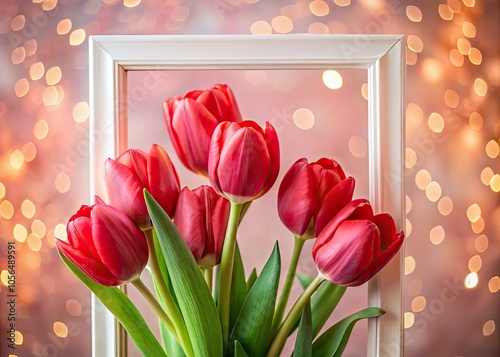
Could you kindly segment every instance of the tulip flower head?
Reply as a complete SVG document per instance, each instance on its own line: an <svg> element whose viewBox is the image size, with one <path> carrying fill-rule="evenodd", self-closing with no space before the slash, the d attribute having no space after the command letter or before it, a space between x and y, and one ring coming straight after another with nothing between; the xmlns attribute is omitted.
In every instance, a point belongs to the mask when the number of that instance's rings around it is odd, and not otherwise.
<svg viewBox="0 0 500 357"><path fill-rule="evenodd" d="M218 84L207 90L197 90L191 91L182 96L173 97L164 102L163 107L164 116L167 128L175 150L182 163L191 171L206 176L208 175L208 157L210 141L214 130L220 122L240 122L242 118L235 98L230 88L225 84Z"/></svg>
<svg viewBox="0 0 500 357"><path fill-rule="evenodd" d="M194 190L184 188L181 192L177 204L174 222L182 236L185 240L199 266L203 268L209 268L215 266L220 262L225 233L228 222L230 206L229 201L217 194L211 186L202 186Z"/></svg>
<svg viewBox="0 0 500 357"><path fill-rule="evenodd" d="M145 187L170 217L174 216L176 203L180 189L179 180L175 169L166 151L158 145L153 144L148 154L140 150L130 149L121 154L116 160L108 159L105 164L106 185L109 199L109 204L128 215L139 227L150 227L150 220L143 193Z"/></svg>
<svg viewBox="0 0 500 357"><path fill-rule="evenodd" d="M67 227L68 243L57 238L55 242L59 251L91 278L100 284L106 286L118 286L132 281L139 277L148 262L148 248L145 236L132 220L123 213L108 205L98 203L92 206L82 206L78 212L70 218Z"/></svg>
<svg viewBox="0 0 500 357"><path fill-rule="evenodd" d="M352 200L355 183L352 177L346 178L344 171L336 161L324 158L312 163L308 163L307 159L303 158L295 162L284 176L278 192L278 212L281 220L286 227L298 237L306 239L316 237L331 219L348 203Z"/></svg>
<svg viewBox="0 0 500 357"><path fill-rule="evenodd" d="M209 163L209 176L211 184L218 193L234 203L240 204L251 201L264 195L272 186L276 180L279 172L280 160L279 143L277 135L271 124L267 123L265 131L254 121L247 120L240 123L234 123L226 122L219 124L214 133L210 144Z"/></svg>
<svg viewBox="0 0 500 357"><path fill-rule="evenodd" d="M403 232L396 233L395 222L389 214L373 214L373 210L368 201L360 199L351 202L343 208L319 235L313 247L313 257L320 272L325 278L338 285L357 286L366 282L385 266L399 250L405 237Z"/></svg>

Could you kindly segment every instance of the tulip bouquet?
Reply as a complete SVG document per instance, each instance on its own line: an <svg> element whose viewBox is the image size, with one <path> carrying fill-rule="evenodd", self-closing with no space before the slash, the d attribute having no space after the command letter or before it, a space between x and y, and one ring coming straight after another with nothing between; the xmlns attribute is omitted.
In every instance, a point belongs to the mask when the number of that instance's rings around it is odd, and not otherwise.
<svg viewBox="0 0 500 357"><path fill-rule="evenodd" d="M392 218L387 214L374 214L369 202L363 199L353 199L355 180L347 175L334 159L324 158L311 162L304 158L297 160L286 173L279 186L277 207L280 219L294 236L294 248L284 284L280 290L281 258L277 243L261 272L245 273L237 240L238 228L252 202L267 193L278 178L280 163L279 141L274 128L268 122L264 130L253 121L243 120L232 92L227 85L219 84L208 90L197 90L166 100L163 107L166 125L174 148L182 163L196 174L207 176L211 185L181 189L177 173L166 151L158 145L152 145L148 153L132 149L104 162L108 204L98 197L92 206L83 205L67 224L68 241L55 240L61 257L69 268L104 304L118 319L143 355L149 357L172 356L205 357L235 356L242 357L279 356L287 340L297 328L293 356L341 356L354 325L360 319L379 317L385 312L379 308L368 308L350 315L327 328L322 329L348 286L358 286L368 281L397 253L403 242L403 232L397 232ZM136 307L118 286L129 283L135 285L159 318L161 344L155 337ZM295 273L304 242L315 238L312 255L318 269L317 277ZM290 310L286 309L293 283L296 276L304 290ZM146 266L154 284L152 292L140 278Z"/></svg>

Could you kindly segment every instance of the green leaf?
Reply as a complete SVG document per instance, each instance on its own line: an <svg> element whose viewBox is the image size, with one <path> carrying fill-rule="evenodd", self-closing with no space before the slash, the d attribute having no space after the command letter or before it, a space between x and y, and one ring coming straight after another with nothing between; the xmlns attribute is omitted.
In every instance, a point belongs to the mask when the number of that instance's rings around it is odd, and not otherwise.
<svg viewBox="0 0 500 357"><path fill-rule="evenodd" d="M362 319L377 317L385 314L385 311L379 308L372 307L364 309L345 318L331 327L320 336L313 344L313 356L318 357L340 357L342 354L346 346L353 328L356 322Z"/></svg>
<svg viewBox="0 0 500 357"><path fill-rule="evenodd" d="M243 348L239 342L236 339L234 348L235 354L234 352L234 357L249 357L248 355Z"/></svg>
<svg viewBox="0 0 500 357"><path fill-rule="evenodd" d="M307 274L299 273L298 272L297 277L301 286L304 290L309 286L314 279L315 278Z"/></svg>
<svg viewBox="0 0 500 357"><path fill-rule="evenodd" d="M63 255L59 252L60 257L66 265L79 280L88 287L116 318L123 326L134 343L143 356L167 356L159 343L147 325L142 316L126 294L121 291L118 287L108 287L100 285L89 277Z"/></svg>
<svg viewBox="0 0 500 357"><path fill-rule="evenodd" d="M236 244L234 258L232 279L230 297L231 304L230 307L230 325L229 331L232 331L237 318L240 312L247 294L247 290L246 285L244 269L239 248L237 242Z"/></svg>
<svg viewBox="0 0 500 357"><path fill-rule="evenodd" d="M217 311L211 294L189 248L173 223L161 207L145 189L144 194L149 213L157 234L174 292L178 300L180 310L185 320L195 357L221 357L223 352L221 329Z"/></svg>
<svg viewBox="0 0 500 357"><path fill-rule="evenodd" d="M250 291L254 284L258 276L255 267L251 272L251 273L246 283L247 293Z"/></svg>
<svg viewBox="0 0 500 357"><path fill-rule="evenodd" d="M311 308L310 301L308 301L304 308L304 310L300 322L298 333L296 338L294 352L292 357L312 357L312 342L313 338L312 333L312 329Z"/></svg>
<svg viewBox="0 0 500 357"><path fill-rule="evenodd" d="M247 296L230 337L230 341L238 340L250 356L263 356L270 342L270 332L275 305L281 266L279 248L277 242L271 255ZM232 341L228 346L233 346Z"/></svg>

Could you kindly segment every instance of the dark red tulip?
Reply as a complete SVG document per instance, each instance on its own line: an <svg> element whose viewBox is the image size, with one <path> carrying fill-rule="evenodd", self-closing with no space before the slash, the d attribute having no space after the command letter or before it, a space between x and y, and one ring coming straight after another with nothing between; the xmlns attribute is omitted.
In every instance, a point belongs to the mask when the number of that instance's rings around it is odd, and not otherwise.
<svg viewBox="0 0 500 357"><path fill-rule="evenodd" d="M389 214L380 214L374 215L372 208L367 200L358 199L351 202L341 210L319 235L313 247L313 257L319 270L323 276L335 284L349 286L358 286L369 280L389 262L399 250L403 243L404 237L404 232L396 233L395 222Z"/></svg>
<svg viewBox="0 0 500 357"><path fill-rule="evenodd" d="M132 220L123 213L108 205L98 203L92 206L82 206L78 212L70 218L67 227L68 243L56 238L56 245L59 251L91 278L103 286L118 286L132 281L140 276L148 260L148 248L145 236Z"/></svg>
<svg viewBox="0 0 500 357"><path fill-rule="evenodd" d="M211 186L202 186L192 191L185 187L181 192L177 204L174 222L182 236L185 240L197 262L200 267L207 268L215 266L220 262L225 233L228 221L230 205L229 201L217 194Z"/></svg>
<svg viewBox="0 0 500 357"><path fill-rule="evenodd" d="M232 202L241 204L255 199L262 196L272 187L278 176L280 163L279 143L277 135L271 124L267 123L264 131L256 122L248 120L240 123L223 122L215 130L210 144L209 163L209 177L212 185L217 192L227 198Z"/></svg>
<svg viewBox="0 0 500 357"><path fill-rule="evenodd" d="M207 90L196 90L189 92L184 95L171 98L164 102L163 107L164 116L168 131L174 147L182 163L191 171L208 176L208 156L210 140L215 129L220 122L240 122L242 118L237 103L231 90L226 84L218 84Z"/></svg>
<svg viewBox="0 0 500 357"><path fill-rule="evenodd" d="M336 161L324 158L312 163L308 163L307 159L303 158L295 162L284 176L278 192L278 211L280 218L285 226L298 237L309 238L317 237L321 231L335 215L341 209L352 200L355 183L352 177L346 178L345 174L341 167Z"/></svg>
<svg viewBox="0 0 500 357"><path fill-rule="evenodd" d="M153 144L148 154L136 149L130 149L120 155L116 160L108 159L105 165L106 185L108 194L109 204L128 215L139 227L146 227L150 225L149 214L144 200L143 189L146 188L169 216L173 217L178 196L180 191L179 180L175 169L166 151L158 145Z"/></svg>

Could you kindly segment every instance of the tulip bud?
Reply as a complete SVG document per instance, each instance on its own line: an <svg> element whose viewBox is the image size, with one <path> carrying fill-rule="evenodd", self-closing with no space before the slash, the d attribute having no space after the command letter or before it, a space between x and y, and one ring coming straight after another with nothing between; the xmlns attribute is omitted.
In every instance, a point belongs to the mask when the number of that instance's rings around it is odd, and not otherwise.
<svg viewBox="0 0 500 357"><path fill-rule="evenodd" d="M146 188L170 217L174 216L176 203L180 188L177 173L166 151L158 145L153 144L148 154L136 149L130 149L121 154L116 160L108 159L105 164L106 186L110 205L127 214L139 227L146 227L150 226L149 214L144 200L143 189Z"/></svg>
<svg viewBox="0 0 500 357"><path fill-rule="evenodd" d="M210 145L209 162L209 176L211 184L217 192L234 203L240 204L251 201L263 195L272 187L278 176L280 163L279 142L275 130L268 122L265 131L255 122L249 120L238 123L225 122L220 124L214 132Z"/></svg>
<svg viewBox="0 0 500 357"><path fill-rule="evenodd" d="M288 229L297 236L307 239L316 237L337 212L352 200L355 183L352 177L346 178L345 174L341 167L336 161L324 158L312 163L308 163L306 158L302 158L295 162L284 176L278 192L278 212L281 220Z"/></svg>
<svg viewBox="0 0 500 357"><path fill-rule="evenodd" d="M341 210L319 235L313 247L313 257L320 272L325 278L338 285L357 286L366 282L385 266L399 250L403 243L404 232L396 233L395 223L390 215L384 214L373 215L372 208L367 200L358 199L351 202Z"/></svg>
<svg viewBox="0 0 500 357"><path fill-rule="evenodd" d="M82 206L78 212L70 218L67 227L68 242L56 239L55 243L60 252L91 278L100 284L106 286L118 286L132 281L139 277L148 261L148 248L145 236L129 217L113 207L98 203L92 206Z"/></svg>
<svg viewBox="0 0 500 357"><path fill-rule="evenodd" d="M220 122L240 122L242 118L237 103L231 90L226 84L217 84L208 90L196 90L189 92L184 95L171 98L164 102L163 107L164 116L168 131L175 150L182 163L191 171L207 176L208 172L208 157L210 140L215 129Z"/></svg>
<svg viewBox="0 0 500 357"><path fill-rule="evenodd" d="M185 187L181 192L177 204L174 222L182 236L185 240L199 266L203 268L208 268L216 265L220 262L222 249L229 215L230 205L229 201L217 194L211 186L202 186L192 191Z"/></svg>

